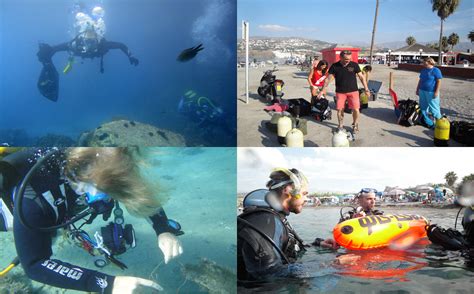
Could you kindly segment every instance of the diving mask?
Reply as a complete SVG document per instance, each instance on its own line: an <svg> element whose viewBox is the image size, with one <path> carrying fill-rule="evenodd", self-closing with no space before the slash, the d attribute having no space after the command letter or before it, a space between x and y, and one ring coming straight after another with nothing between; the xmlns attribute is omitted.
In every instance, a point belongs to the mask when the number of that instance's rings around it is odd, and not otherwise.
<svg viewBox="0 0 474 294"><path fill-rule="evenodd" d="M290 193L292 197L296 199L300 199L303 195L301 195L301 191L303 187L307 187L308 186L308 182L306 177L300 172L295 173L285 168L277 168L273 169L272 174L276 172L282 172L286 174L290 179L291 180L281 182L271 186L270 188L273 189L278 188L291 183L293 184L294 188Z"/></svg>

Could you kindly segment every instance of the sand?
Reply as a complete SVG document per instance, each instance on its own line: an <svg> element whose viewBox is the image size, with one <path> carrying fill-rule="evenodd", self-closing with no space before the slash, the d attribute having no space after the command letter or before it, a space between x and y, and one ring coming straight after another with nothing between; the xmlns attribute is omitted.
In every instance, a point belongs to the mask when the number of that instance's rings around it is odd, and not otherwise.
<svg viewBox="0 0 474 294"><path fill-rule="evenodd" d="M369 108L362 111L359 126L360 130L351 146L392 146L396 147L419 146L433 146L433 131L421 126L404 127L397 124L397 120L388 91L389 75L390 70L394 73L394 89L400 99L414 99L418 101L415 91L418 80L418 73L400 70L382 65L373 65L373 71L369 79L383 82L377 101L369 101ZM249 68L249 90L250 94L249 103L245 104L245 68L238 68L237 108L238 112L238 146L268 146L279 146L276 136L265 128L264 122L270 120L271 116L262 109L266 106L264 100L258 96L257 91L263 71L271 68ZM441 103L442 113L447 115L449 119L474 121L474 81L446 77L442 80L441 91ZM333 115L330 121L319 122L308 116L308 133L305 137L305 147L326 147L331 146L332 132L337 126L337 119L333 99L335 88L334 82L328 88L328 99L333 110ZM286 83L283 88L284 98L304 98L310 101L310 93L307 78L308 72L301 72L297 66L288 66L282 65L276 73L277 78L281 79ZM346 113L344 120L345 126L349 127L353 121L351 115ZM464 146L451 140L449 146Z"/></svg>

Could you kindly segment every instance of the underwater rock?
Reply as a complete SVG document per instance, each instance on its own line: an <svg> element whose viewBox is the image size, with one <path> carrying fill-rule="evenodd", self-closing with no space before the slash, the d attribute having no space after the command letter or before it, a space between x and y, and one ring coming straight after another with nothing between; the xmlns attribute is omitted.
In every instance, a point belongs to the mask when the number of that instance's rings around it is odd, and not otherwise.
<svg viewBox="0 0 474 294"><path fill-rule="evenodd" d="M168 130L162 129L146 124L134 121L122 120L116 120L111 122L105 123L99 127L91 131L82 133L77 144L80 146L91 147L102 147L133 146L186 146L186 142L183 136ZM160 134L160 136L155 136L152 134Z"/></svg>
<svg viewBox="0 0 474 294"><path fill-rule="evenodd" d="M201 259L197 265L189 264L184 265L182 270L187 280L193 281L201 287L208 293L213 294L237 293L236 284L237 282L236 273L229 268L220 266L213 261L206 259Z"/></svg>
<svg viewBox="0 0 474 294"><path fill-rule="evenodd" d="M34 146L41 147L48 147L52 146L59 147L68 147L75 146L76 142L72 139L69 137L62 135L50 134L46 134L48 135L43 136L38 139L34 145Z"/></svg>

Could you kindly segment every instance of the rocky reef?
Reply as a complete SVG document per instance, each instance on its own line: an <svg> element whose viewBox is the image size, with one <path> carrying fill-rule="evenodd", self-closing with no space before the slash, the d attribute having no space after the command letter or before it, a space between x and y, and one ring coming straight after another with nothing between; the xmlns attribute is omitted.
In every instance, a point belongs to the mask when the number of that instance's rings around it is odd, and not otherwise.
<svg viewBox="0 0 474 294"><path fill-rule="evenodd" d="M236 273L229 268L223 267L208 259L202 258L198 264L187 264L181 269L187 279L197 284L206 292L212 294L222 294L237 293L236 285L237 285Z"/></svg>
<svg viewBox="0 0 474 294"><path fill-rule="evenodd" d="M141 146L160 146L164 147L177 146L186 146L186 142L183 136L168 130L155 127L151 125L129 120L116 120L114 121L105 123L101 125L94 130L82 133L77 144L78 146L95 147Z"/></svg>

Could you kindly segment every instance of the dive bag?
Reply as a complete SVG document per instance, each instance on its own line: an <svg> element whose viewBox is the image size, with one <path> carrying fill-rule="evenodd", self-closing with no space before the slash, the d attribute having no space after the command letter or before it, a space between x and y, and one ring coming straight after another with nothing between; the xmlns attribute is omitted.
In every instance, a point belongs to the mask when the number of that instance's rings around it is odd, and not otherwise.
<svg viewBox="0 0 474 294"><path fill-rule="evenodd" d="M398 107L400 112L400 115L398 119L398 124L402 125L403 126L409 127L414 125L417 124L420 119L420 112L418 102L415 101L410 99L406 99L408 100L400 100L399 103Z"/></svg>
<svg viewBox="0 0 474 294"><path fill-rule="evenodd" d="M465 121L452 121L450 127L450 138L462 144L472 147L474 146L474 123Z"/></svg>
<svg viewBox="0 0 474 294"><path fill-rule="evenodd" d="M306 100L303 98L298 98L294 99L290 99L286 100L288 103L289 107L288 112L290 112L293 116L297 117L310 116L311 114L311 103Z"/></svg>
<svg viewBox="0 0 474 294"><path fill-rule="evenodd" d="M312 106L311 110L312 114L316 120L322 121L327 120L331 120L332 116L332 112L329 106L329 103L327 99L322 97L318 99L316 97L312 97Z"/></svg>

